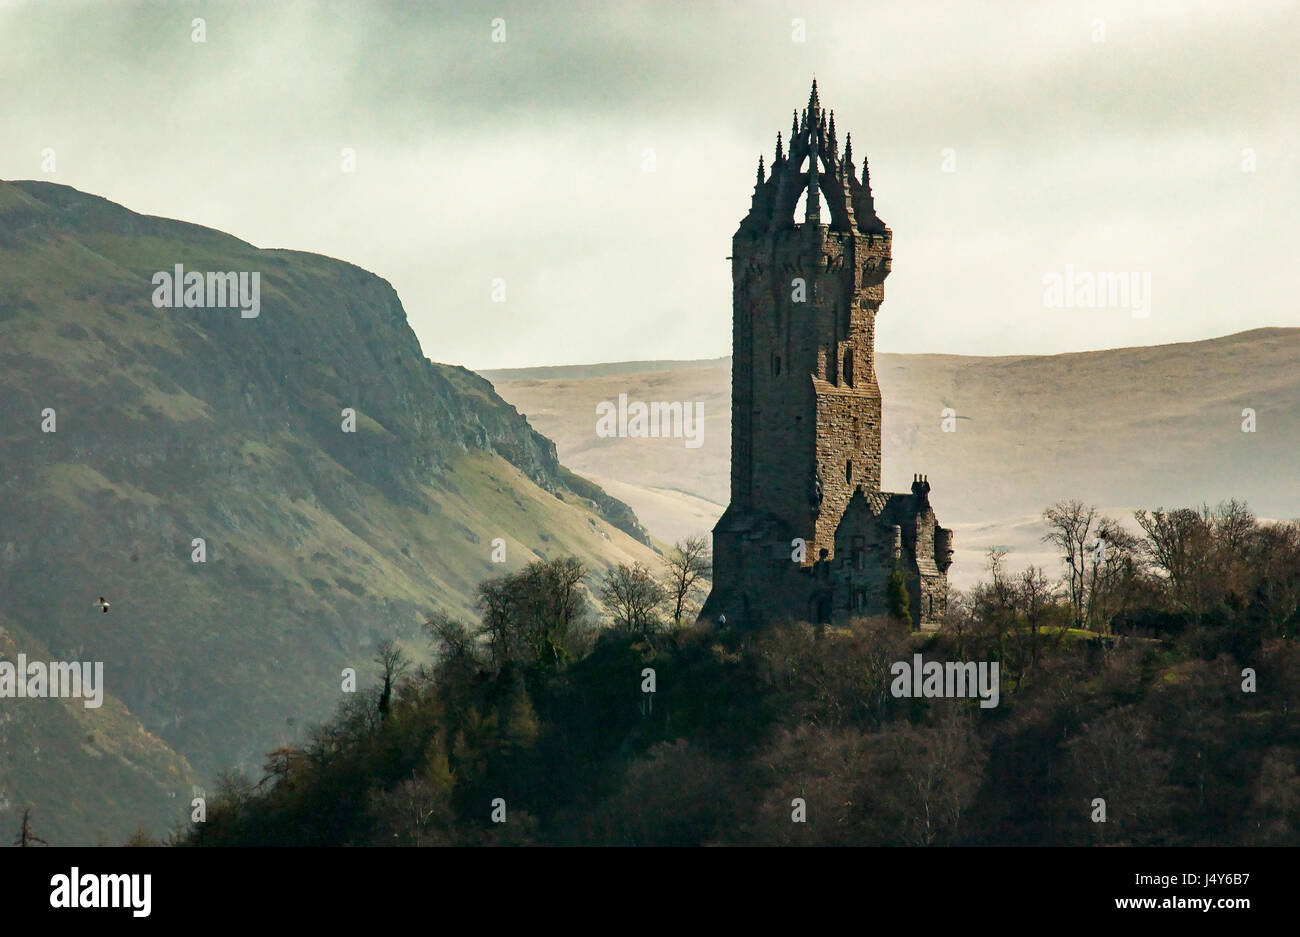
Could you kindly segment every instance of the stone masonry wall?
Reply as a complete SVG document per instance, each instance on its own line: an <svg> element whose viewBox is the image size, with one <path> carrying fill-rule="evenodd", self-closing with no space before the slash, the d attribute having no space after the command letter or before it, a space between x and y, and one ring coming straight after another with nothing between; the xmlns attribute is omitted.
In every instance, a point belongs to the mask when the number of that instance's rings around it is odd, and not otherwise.
<svg viewBox="0 0 1300 937"><path fill-rule="evenodd" d="M733 502L738 491L746 504L767 506L810 541L809 562L815 561L823 548L833 555L835 523L857 484L880 488L881 404L873 366L874 319L890 264L890 236L834 232L824 227L804 225L755 240L738 236L733 242L733 289L736 314L733 330ZM796 277L804 280L804 302L795 301ZM814 511L816 480L822 485L821 511ZM852 481L845 480L846 467L853 462Z"/></svg>

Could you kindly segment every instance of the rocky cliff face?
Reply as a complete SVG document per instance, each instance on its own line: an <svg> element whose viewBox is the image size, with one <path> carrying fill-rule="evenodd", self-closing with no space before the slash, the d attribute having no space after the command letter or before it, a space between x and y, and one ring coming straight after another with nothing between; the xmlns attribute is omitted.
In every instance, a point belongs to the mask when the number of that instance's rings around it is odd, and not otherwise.
<svg viewBox="0 0 1300 937"><path fill-rule="evenodd" d="M176 221L142 216L100 198L42 182L0 183L0 589L4 596L0 629L40 644L61 659L104 660L109 693L204 776L235 762L256 766L267 747L300 738L305 723L326 714L340 699L341 669L355 667L363 685L371 677L373 645L380 637L412 637L433 607L467 614L479 580L540 556L574 552L596 569L624 559L652 560L647 536L627 507L561 467L554 446L475 374L427 359L390 284L345 262L293 251L263 250L219 232ZM155 273L183 271L259 273L260 308L247 318L237 304L157 308ZM0 777L0 829L19 798L39 795L39 771L18 769ZM507 546L505 566L491 562L497 538ZM92 605L101 594L113 604L107 616Z"/></svg>

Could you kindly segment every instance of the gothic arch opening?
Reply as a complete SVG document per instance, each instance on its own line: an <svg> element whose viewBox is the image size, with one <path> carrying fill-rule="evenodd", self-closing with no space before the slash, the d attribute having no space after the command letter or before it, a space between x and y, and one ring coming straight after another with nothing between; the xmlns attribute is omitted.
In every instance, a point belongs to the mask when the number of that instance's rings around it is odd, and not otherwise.
<svg viewBox="0 0 1300 937"><path fill-rule="evenodd" d="M793 209L792 218L793 223L798 224L805 224L807 204L807 187L805 185ZM824 211L824 204L821 209Z"/></svg>
<svg viewBox="0 0 1300 937"><path fill-rule="evenodd" d="M847 196L844 185L838 177L838 172L830 169L826 152L818 152L819 224L841 231L850 230L845 204ZM776 215L779 220L796 225L804 224L806 220L809 157L805 154L797 169L787 166L783 171L793 175L793 186L787 189L781 204L776 205Z"/></svg>

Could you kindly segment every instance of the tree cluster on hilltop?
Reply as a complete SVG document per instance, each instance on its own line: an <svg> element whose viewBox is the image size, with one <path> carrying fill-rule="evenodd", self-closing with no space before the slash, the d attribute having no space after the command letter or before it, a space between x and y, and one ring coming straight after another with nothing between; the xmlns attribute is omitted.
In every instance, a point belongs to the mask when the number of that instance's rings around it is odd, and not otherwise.
<svg viewBox="0 0 1300 937"><path fill-rule="evenodd" d="M681 544L662 578L641 567L616 567L591 590L602 597L608 628L593 620L582 564L570 557L544 561L482 583L477 623L436 615L427 625L437 663L413 669L391 648L383 648L375 687L349 697L334 720L268 758L262 779L227 775L202 822L177 839L188 844L436 845L469 844L1300 844L1300 642L1300 523L1260 523L1243 504L1137 513L1140 536L1077 502L1061 502L1044 513L1066 573L1059 582L1037 567L1011 575L1003 552L991 551L988 579L952 600L943 631L921 635L897 614L856 620L820 631L801 621L750 632L685 623L709 559L696 543L693 574L679 569L690 545ZM891 691L891 666L918 653L926 660L998 662L1001 675L1000 705L981 709L977 700L897 698Z"/></svg>

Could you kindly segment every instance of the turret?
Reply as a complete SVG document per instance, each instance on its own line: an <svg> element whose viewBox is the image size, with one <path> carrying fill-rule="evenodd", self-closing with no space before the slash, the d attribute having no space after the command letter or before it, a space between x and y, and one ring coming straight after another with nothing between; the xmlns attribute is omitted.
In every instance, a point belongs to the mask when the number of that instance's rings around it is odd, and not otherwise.
<svg viewBox="0 0 1300 937"><path fill-rule="evenodd" d="M946 572L952 564L954 552L953 545L953 533L951 529L935 526L935 562L941 572Z"/></svg>

